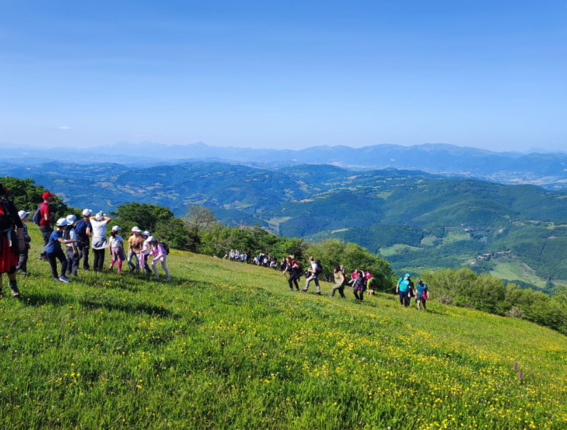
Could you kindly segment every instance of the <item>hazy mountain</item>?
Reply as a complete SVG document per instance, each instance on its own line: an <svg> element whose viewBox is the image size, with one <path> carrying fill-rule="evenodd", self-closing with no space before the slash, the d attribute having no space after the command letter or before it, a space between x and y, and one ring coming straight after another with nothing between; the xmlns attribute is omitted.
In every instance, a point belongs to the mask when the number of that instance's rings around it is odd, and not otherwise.
<svg viewBox="0 0 567 430"><path fill-rule="evenodd" d="M557 152L524 154L513 152L500 153L474 148L443 144L426 144L407 147L386 144L357 148L345 146L320 146L297 150L280 150L225 147L212 147L200 142L187 145L166 145L150 142L132 143L120 142L115 144L82 149L53 148L49 149L0 147L4 160L17 165L26 166L54 160L84 164L114 162L129 166L144 167L179 164L184 161L197 160L213 161L273 169L302 164L331 164L354 170L382 169L387 168L418 170L441 175L472 177L507 184L529 183L552 189L567 188L567 154Z"/></svg>

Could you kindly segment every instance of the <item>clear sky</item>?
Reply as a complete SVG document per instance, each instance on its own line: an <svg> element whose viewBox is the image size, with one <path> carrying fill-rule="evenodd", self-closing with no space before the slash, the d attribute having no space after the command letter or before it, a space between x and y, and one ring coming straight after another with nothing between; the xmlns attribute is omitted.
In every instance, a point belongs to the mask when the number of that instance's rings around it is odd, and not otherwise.
<svg viewBox="0 0 567 430"><path fill-rule="evenodd" d="M148 140L172 145L201 141L214 146L301 148L321 144L359 146L386 143L406 145L434 142L501 150L523 150L534 147L567 150L567 0L491 0L287 1L247 0L88 1L0 0L0 142L47 146L62 145L87 146Z"/></svg>

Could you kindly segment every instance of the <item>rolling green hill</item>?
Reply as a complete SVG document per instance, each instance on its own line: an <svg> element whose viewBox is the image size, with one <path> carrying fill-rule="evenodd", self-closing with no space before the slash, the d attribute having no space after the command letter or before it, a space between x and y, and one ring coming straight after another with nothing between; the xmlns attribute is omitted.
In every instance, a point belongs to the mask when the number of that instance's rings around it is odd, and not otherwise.
<svg viewBox="0 0 567 430"><path fill-rule="evenodd" d="M136 201L169 206L177 216L184 216L188 204L204 205L212 209L219 220L228 224L259 224L278 234L315 240L334 238L357 243L388 258L394 269L400 271L447 267L469 267L478 272L488 272L540 288L552 288L552 283L564 283L567 278L567 194L549 191L532 185L513 186L460 178L449 179L417 171L383 170L355 172L328 165L305 165L290 167L276 171L221 163L194 162L177 165L138 169L115 165L82 166L62 163L52 163L23 170L8 170L22 177L30 177L57 193L70 205L111 210L125 201Z"/></svg>
<svg viewBox="0 0 567 430"><path fill-rule="evenodd" d="M356 304L349 295L347 302L303 293L290 293L280 272L173 250L169 260L174 282L153 281L140 276L83 273L70 284L53 283L47 265L32 258L29 278L20 281L23 299L0 299L1 325L0 356L0 420L6 428L22 429L39 428L309 428L348 429L369 428L423 429L436 428L563 429L567 424L567 338L551 330L524 321L431 302L429 313L399 308L393 296L381 294ZM38 252L39 234L32 226L33 256ZM328 293L331 285L323 283L323 292Z"/></svg>

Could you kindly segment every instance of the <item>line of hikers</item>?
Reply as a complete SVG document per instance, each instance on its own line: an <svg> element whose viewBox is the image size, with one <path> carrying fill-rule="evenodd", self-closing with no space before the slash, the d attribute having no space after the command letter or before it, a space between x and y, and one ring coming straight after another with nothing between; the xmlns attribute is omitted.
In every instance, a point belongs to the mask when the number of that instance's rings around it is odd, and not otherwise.
<svg viewBox="0 0 567 430"><path fill-rule="evenodd" d="M54 195L46 191L42 196L43 200L32 219L39 227L42 234L44 245L38 259L49 262L54 280L67 283L71 281L66 274L77 276L81 260L84 270L90 270L89 259L89 249L93 250L93 269L95 273L103 272L106 250L108 249L112 261L107 269L112 271L116 264L118 273L122 273L123 262L127 261L131 273L143 268L146 274L152 274L148 261L151 257L154 275L159 279L157 266L160 262L169 282L171 278L167 264L168 246L151 235L149 231L142 231L137 227L132 228L128 242L128 258L125 253L124 240L120 234L121 228L116 225L111 228L110 235L107 240L107 227L111 219L102 212L92 215L92 209L83 209L83 218L78 220L76 216L72 214L55 222L55 230L51 226L56 214L51 213L49 205ZM28 275L27 264L31 240L26 224L29 220L29 212L18 210L8 198L8 190L0 184L0 298L2 294L2 274L7 273L12 294L15 298L20 295L15 274L19 271L23 277ZM61 271L59 275L57 261L60 261Z"/></svg>
<svg viewBox="0 0 567 430"><path fill-rule="evenodd" d="M244 263L253 264L257 266L267 267L277 269L278 265L277 258L273 256L271 258L263 253L259 254L253 258L251 256L252 254L250 250L244 253L237 250L232 249L222 258L226 260L227 258L231 261L234 261Z"/></svg>
<svg viewBox="0 0 567 430"><path fill-rule="evenodd" d="M354 297L358 301L363 301L364 294L374 295L376 283L374 277L370 272L357 269L349 275L344 266L336 265L333 270L333 276L334 284L329 297L333 298L337 290L343 300L347 300L343 290L348 284L353 290ZM316 294L321 295L321 288L319 282L319 277L323 272L323 268L320 260L316 259L312 256L309 257L309 266L304 274L301 273L301 267L291 254L282 261L281 267L283 275L290 274L287 278L290 291L299 291L299 280L302 275L306 277L305 287L301 290L307 292L312 281L318 290ZM415 296L418 310L426 310L426 302L429 298L429 292L427 284L420 278L415 286L411 278L410 274L406 273L403 277L398 280L396 287L396 292L399 296L400 306L409 307L411 298Z"/></svg>

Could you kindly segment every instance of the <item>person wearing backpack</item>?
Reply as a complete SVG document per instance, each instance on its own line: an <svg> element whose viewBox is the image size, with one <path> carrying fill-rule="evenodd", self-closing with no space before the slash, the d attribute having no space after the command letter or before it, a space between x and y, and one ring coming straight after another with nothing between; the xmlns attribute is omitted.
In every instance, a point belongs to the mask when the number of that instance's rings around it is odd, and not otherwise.
<svg viewBox="0 0 567 430"><path fill-rule="evenodd" d="M47 256L46 247L50 239L51 234L53 231L51 224L55 217L55 214L52 214L49 205L55 195L47 191L42 194L43 203L41 203L33 217L33 222L39 226L39 230L41 231L44 244L44 247L38 257L38 259L45 261L47 260Z"/></svg>
<svg viewBox="0 0 567 430"><path fill-rule="evenodd" d="M90 239L92 235L92 226L90 222L90 218L93 210L88 209L84 209L82 213L84 218L78 221L75 226L75 230L77 237L77 241L79 252L79 260L82 260L84 270L90 270L89 259Z"/></svg>
<svg viewBox="0 0 567 430"><path fill-rule="evenodd" d="M165 272L167 276L167 280L171 282L171 277L166 262L167 258L168 250L165 245L161 242L157 241L152 235L148 239L151 248L151 252L150 252L153 257L152 263L152 267L155 275L158 280L159 276L157 269L157 263L160 262L162 267Z"/></svg>
<svg viewBox="0 0 567 430"><path fill-rule="evenodd" d="M346 278L344 274L341 270L339 266L335 266L333 273L335 285L333 287L331 293L329 297L333 298L336 291L338 291L342 299L347 300L344 294L344 290L346 283Z"/></svg>
<svg viewBox="0 0 567 430"><path fill-rule="evenodd" d="M24 230L22 221L18 215L18 211L14 205L8 198L8 189L4 187L0 183L0 298L3 298L2 286L3 274L6 273L8 277L12 296L17 297L21 296L17 285L16 274L16 269L19 259L19 254L24 251L25 247Z"/></svg>
<svg viewBox="0 0 567 430"><path fill-rule="evenodd" d="M410 301L409 293L411 288L412 284L410 277L410 274L406 273L403 278L400 278L397 283L396 289L396 293L399 294L400 306L409 307Z"/></svg>
<svg viewBox="0 0 567 430"><path fill-rule="evenodd" d="M309 275L306 280L306 284L304 290L302 291L307 292L311 282L314 281L317 288L317 294L321 296L321 289L319 283L319 276L322 272L322 267L321 263L319 259L314 260L313 256L309 256L310 267L307 271Z"/></svg>
<svg viewBox="0 0 567 430"><path fill-rule="evenodd" d="M80 260L77 238L75 227L76 216L72 214L66 217L67 225L63 236L64 240L69 241L66 245L67 267L70 274L74 276L78 276L77 272Z"/></svg>
<svg viewBox="0 0 567 430"><path fill-rule="evenodd" d="M27 264L29 253L31 238L28 233L27 225L26 224L29 219L29 213L22 210L17 213L22 222L23 226L23 234L25 245L24 249L19 255L18 266L17 264L16 270L21 272L22 276L28 276L27 269Z"/></svg>
<svg viewBox="0 0 567 430"><path fill-rule="evenodd" d="M429 296L429 292L428 287L426 283L424 283L422 279L419 279L416 286L417 293L416 296L417 309L421 311L421 306L423 306L423 310L426 311L426 301L428 300Z"/></svg>
<svg viewBox="0 0 567 430"><path fill-rule="evenodd" d="M286 258L285 270L283 272L284 276L289 271L289 278L287 278L289 285L290 291L293 291L293 284L295 284L296 291L299 291L299 287L298 282L301 276L299 263L293 259L291 255Z"/></svg>

